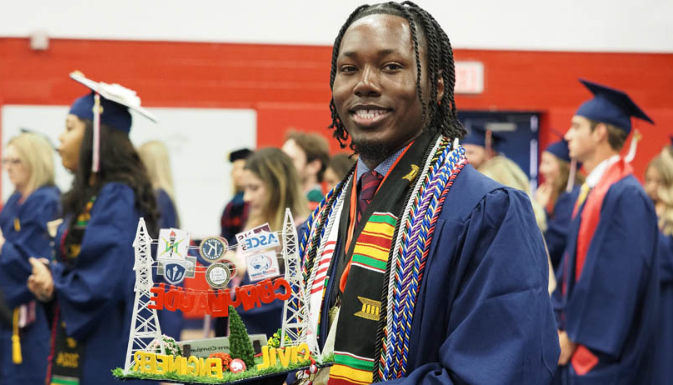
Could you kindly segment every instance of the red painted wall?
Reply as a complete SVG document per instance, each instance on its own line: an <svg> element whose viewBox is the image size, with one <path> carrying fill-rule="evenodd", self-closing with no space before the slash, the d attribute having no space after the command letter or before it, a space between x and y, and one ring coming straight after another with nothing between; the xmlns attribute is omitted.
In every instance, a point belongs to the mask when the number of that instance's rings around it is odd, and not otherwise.
<svg viewBox="0 0 673 385"><path fill-rule="evenodd" d="M123 41L51 40L48 52L31 51L28 39L0 38L0 104L36 104L67 105L84 92L84 88L67 78L69 72L77 68L93 79L120 83L136 90L147 107L255 108L258 114L258 146L280 145L288 127L319 131L330 137L324 129L330 123L328 105L330 96L329 81L331 47ZM673 133L673 60L673 54L640 54L455 50L456 60L480 60L485 66L485 90L481 95L456 97L459 109L533 111L542 112L541 133L541 147L555 139L550 133L549 128L565 131L577 106L589 97L589 93L576 81L579 76L626 90L656 121L658 125L636 124L645 133L639 153L634 163L638 177L642 175L648 161L668 140L668 134ZM333 151L338 149L337 141L332 141Z"/></svg>

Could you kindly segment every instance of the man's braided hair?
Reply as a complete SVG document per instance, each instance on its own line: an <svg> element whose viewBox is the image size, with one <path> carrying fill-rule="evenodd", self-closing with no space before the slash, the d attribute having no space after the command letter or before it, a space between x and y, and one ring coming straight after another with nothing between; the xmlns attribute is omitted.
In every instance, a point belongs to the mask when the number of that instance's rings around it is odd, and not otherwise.
<svg viewBox="0 0 673 385"><path fill-rule="evenodd" d="M390 2L373 5L362 5L354 10L341 28L334 42L332 57L330 79L330 88L333 89L336 73L336 65L342 39L345 33L352 23L366 16L377 14L386 14L401 17L407 20L410 26L417 68L417 93L423 109L423 125L439 131L444 135L450 138L463 138L466 131L458 119L454 95L454 88L456 79L453 53L449 38L439 24L429 13L412 2L406 1L402 3ZM428 99L430 103L425 103L421 90L421 63L419 51L418 26L425 39L425 49L427 56L428 74L431 87L431 93ZM339 142L342 148L345 147L349 136L338 115L333 98L330 102L330 107L332 122L328 129L334 129L333 135ZM443 80L445 88L441 101L437 102L439 75ZM425 121L429 116L429 122Z"/></svg>

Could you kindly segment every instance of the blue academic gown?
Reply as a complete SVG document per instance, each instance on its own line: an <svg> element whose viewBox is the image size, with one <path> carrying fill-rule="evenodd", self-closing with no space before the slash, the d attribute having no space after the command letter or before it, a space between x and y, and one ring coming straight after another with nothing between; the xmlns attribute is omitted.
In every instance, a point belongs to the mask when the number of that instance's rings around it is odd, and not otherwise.
<svg viewBox="0 0 673 385"><path fill-rule="evenodd" d="M577 385L586 384L650 384L653 365L653 340L657 319L658 291L659 287L656 258L658 233L656 216L653 205L636 179L630 175L613 184L605 195L600 213L600 220L590 244L579 280L575 280L576 253L577 241L581 218L579 214L572 222L566 252L558 276L558 285L554 295L554 305L559 328L566 331L571 341L586 347L599 359L597 365L586 374L579 376L570 364L560 367L556 376L557 383ZM564 283L563 270L567 268L568 273ZM564 286L568 287L564 296L562 292Z"/></svg>
<svg viewBox="0 0 673 385"><path fill-rule="evenodd" d="M47 222L54 220L60 215L60 193L56 187L42 187L31 193L24 202L20 202L21 195L17 192L11 195L0 213L0 227L6 240L0 252L0 289L4 292L8 306L12 309L36 300L27 287L27 279L33 273L28 257L51 257L51 247L47 229ZM35 321L20 331L21 347L23 362L19 365L12 363L12 328L0 325L0 384L42 384L46 375L47 359L49 351L49 327L43 307L38 305L35 309ZM18 217L18 226L15 227L15 221Z"/></svg>
<svg viewBox="0 0 673 385"><path fill-rule="evenodd" d="M659 269L660 291L659 312L655 351L655 360L654 379L651 384L673 384L673 235L665 236L660 232L658 242L658 253Z"/></svg>
<svg viewBox="0 0 673 385"><path fill-rule="evenodd" d="M61 319L65 321L68 335L84 345L84 356L80 360L82 385L100 385L117 383L111 373L113 369L124 366L134 302L134 287L135 281L133 244L140 215L135 206L135 197L131 188L123 183L107 183L100 191L91 210L91 217L83 237L79 255L72 270L67 270L65 264L59 262L52 266L57 304L60 310ZM61 240L68 224L67 218L58 230L56 239ZM57 260L62 261L61 248L56 246ZM133 381L129 383L145 383Z"/></svg>
<svg viewBox="0 0 673 385"><path fill-rule="evenodd" d="M564 192L560 194L555 204L553 213L547 213L547 230L544 234L550 257L555 272L557 270L563 255L566 245L566 241L574 207L579 194L580 187L576 186L569 192Z"/></svg>
<svg viewBox="0 0 673 385"><path fill-rule="evenodd" d="M158 206L160 214L160 228L178 228L177 218L178 218L176 207L168 194L162 189L158 189L156 192ZM183 312L179 310L174 312L166 310L159 310L158 313L162 334L172 337L179 342L184 322ZM166 283L165 280L157 275L154 270L154 279L155 285L161 283Z"/></svg>
<svg viewBox="0 0 673 385"><path fill-rule="evenodd" d="M391 382L405 384L524 384L539 385L548 384L556 368L559 352L556 326L548 293L548 263L541 233L537 227L529 198L523 192L503 186L479 173L468 164L457 177L447 197L437 222L413 318L409 347L408 376ZM328 331L328 306L323 306L320 331ZM324 345L327 332L321 332L319 344Z"/></svg>

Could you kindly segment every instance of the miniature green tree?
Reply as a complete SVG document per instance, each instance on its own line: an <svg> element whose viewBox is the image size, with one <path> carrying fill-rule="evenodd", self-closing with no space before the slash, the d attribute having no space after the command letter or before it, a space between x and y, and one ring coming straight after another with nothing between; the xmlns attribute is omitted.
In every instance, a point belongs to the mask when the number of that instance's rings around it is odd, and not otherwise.
<svg viewBox="0 0 673 385"><path fill-rule="evenodd" d="M231 357L235 359L238 358L245 362L247 368L249 369L254 368L254 351L246 328L239 315L233 306L229 306L229 323L230 333L229 337Z"/></svg>

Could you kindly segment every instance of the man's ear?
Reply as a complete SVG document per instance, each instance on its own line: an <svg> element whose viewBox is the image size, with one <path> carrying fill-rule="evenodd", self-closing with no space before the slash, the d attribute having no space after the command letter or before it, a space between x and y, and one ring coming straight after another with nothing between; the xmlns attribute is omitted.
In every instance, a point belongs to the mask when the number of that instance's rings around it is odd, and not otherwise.
<svg viewBox="0 0 673 385"><path fill-rule="evenodd" d="M442 99L443 99L445 88L444 80L442 74L443 76L443 71L440 70L438 73L437 86L437 98L436 102L440 104Z"/></svg>
<svg viewBox="0 0 673 385"><path fill-rule="evenodd" d="M599 142L601 142L608 139L608 131L607 127L604 123L600 122L595 126L593 133L595 139Z"/></svg>
<svg viewBox="0 0 673 385"><path fill-rule="evenodd" d="M319 159L315 159L312 161L307 163L305 167L309 169L311 175L316 175L319 173L322 166L322 161Z"/></svg>

